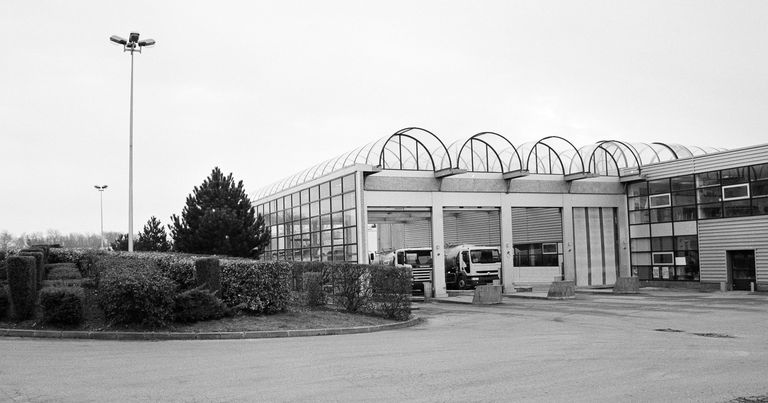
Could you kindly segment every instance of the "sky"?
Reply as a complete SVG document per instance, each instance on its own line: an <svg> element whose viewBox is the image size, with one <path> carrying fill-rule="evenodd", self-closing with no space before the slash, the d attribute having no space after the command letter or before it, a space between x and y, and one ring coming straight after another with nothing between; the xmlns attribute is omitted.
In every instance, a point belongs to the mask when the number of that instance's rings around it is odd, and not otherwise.
<svg viewBox="0 0 768 403"><path fill-rule="evenodd" d="M171 214L181 214L186 198L217 166L243 182L248 194L292 174L407 127L424 127L448 143L487 130L503 134L516 145L551 135L563 136L579 146L610 139L638 142L662 142L730 148L766 143L768 120L768 1L623 1L619 0L381 1L49 1L3 0L0 4L0 191L0 229L17 234L53 229L63 232L99 233L100 201L95 185L109 185L103 194L104 230L127 232L130 55L107 39L112 35L126 37L133 31L158 43L135 56L134 97L134 233L153 215L168 225Z"/></svg>

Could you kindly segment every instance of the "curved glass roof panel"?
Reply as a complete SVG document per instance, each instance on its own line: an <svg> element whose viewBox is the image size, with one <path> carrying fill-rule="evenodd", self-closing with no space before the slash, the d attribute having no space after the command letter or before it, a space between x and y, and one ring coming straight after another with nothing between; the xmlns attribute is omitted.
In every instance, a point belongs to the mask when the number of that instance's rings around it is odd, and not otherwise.
<svg viewBox="0 0 768 403"><path fill-rule="evenodd" d="M624 170L638 171L645 165L724 151L723 148L688 146L672 143L632 143L615 140L605 140L578 148L569 141L559 136L548 136L534 142L528 142L516 146L502 135L494 132L482 132L465 139L455 141L446 147L442 140L430 131L415 127L408 127L331 159L326 160L261 189L254 194L256 200L294 187L347 167L360 164L375 166L389 170L405 170L436 171L453 168L474 172L488 172L501 173L525 169L534 174L566 175L585 172L606 176L620 176Z"/></svg>

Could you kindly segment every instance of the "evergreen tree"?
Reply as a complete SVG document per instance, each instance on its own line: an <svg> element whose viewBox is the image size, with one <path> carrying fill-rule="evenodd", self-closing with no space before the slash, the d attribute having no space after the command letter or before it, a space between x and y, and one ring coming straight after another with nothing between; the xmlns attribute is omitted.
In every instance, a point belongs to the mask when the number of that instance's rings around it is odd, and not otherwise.
<svg viewBox="0 0 768 403"><path fill-rule="evenodd" d="M128 249L128 234L120 234L110 245L111 249L117 251L127 251Z"/></svg>
<svg viewBox="0 0 768 403"><path fill-rule="evenodd" d="M258 258L270 241L270 235L266 229L261 215L256 216L254 208L244 190L242 181L235 183L231 173L225 177L218 167L215 167L208 178L203 181L202 185L193 189L193 193L188 196L181 217L172 214L172 225L169 226L174 244L174 249L181 252L215 254L246 257L251 256Z"/></svg>
<svg viewBox="0 0 768 403"><path fill-rule="evenodd" d="M168 241L165 229L160 222L155 216L152 216L145 225L142 232L138 235L138 238L134 246L134 250L139 251L158 251L165 252L170 250L170 244Z"/></svg>

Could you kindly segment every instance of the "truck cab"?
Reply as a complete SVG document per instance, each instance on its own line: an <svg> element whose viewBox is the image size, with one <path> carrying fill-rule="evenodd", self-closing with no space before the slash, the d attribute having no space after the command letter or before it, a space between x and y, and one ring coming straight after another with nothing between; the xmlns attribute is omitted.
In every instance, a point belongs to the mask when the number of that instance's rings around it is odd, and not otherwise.
<svg viewBox="0 0 768 403"><path fill-rule="evenodd" d="M445 259L445 267L446 287L451 288L465 289L469 287L473 288L478 285L491 284L494 280L498 280L501 267L501 255L498 247L489 246L459 245L450 248L446 248Z"/></svg>
<svg viewBox="0 0 768 403"><path fill-rule="evenodd" d="M409 248L407 249L399 249L395 251L394 265L397 267L406 267L411 268L412 274L412 289L423 292L425 282L432 282L433 263L432 248Z"/></svg>

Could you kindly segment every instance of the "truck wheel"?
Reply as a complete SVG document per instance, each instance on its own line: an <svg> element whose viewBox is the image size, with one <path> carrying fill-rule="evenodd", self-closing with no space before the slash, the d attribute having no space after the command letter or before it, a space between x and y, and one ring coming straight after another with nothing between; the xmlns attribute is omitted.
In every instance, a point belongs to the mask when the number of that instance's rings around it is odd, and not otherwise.
<svg viewBox="0 0 768 403"><path fill-rule="evenodd" d="M458 289L462 289L461 290L465 289L467 284L466 285L466 280L462 278L463 279L459 279L457 283L458 287Z"/></svg>

